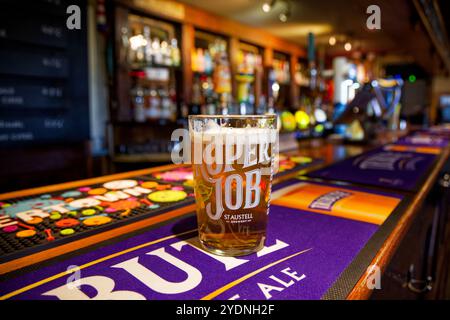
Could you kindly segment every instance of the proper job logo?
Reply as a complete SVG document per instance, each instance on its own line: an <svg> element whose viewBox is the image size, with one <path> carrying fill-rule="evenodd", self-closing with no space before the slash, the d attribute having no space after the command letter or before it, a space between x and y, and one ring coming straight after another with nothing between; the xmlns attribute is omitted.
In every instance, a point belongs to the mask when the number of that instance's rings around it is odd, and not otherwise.
<svg viewBox="0 0 450 320"><path fill-rule="evenodd" d="M270 188L265 187L272 182L273 164L278 143L277 129L249 128L232 128L211 126L211 128L197 132L192 129L190 134L185 130L177 130L172 136L172 141L180 141L182 136L182 147L172 153L172 159L174 163L193 163L196 196L202 203L208 217L213 220L219 220L227 210L232 211L240 211L238 215L224 215L225 220L229 223L241 223L253 221L252 214L245 211L256 208L260 205L265 206L270 196Z"/></svg>

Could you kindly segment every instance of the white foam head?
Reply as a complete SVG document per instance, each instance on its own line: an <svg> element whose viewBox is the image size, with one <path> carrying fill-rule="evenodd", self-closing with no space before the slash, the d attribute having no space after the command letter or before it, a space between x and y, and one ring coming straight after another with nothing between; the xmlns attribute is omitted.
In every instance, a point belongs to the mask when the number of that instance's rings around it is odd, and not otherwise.
<svg viewBox="0 0 450 320"><path fill-rule="evenodd" d="M199 125L198 127L190 128L191 139L194 138L194 140L201 139L204 141L214 141L219 144L228 143L226 144L257 143L272 143L276 142L277 133L277 129L273 128L263 128L253 127L249 125L243 128L235 128L227 126L222 126L218 124L213 120L208 120L205 125Z"/></svg>

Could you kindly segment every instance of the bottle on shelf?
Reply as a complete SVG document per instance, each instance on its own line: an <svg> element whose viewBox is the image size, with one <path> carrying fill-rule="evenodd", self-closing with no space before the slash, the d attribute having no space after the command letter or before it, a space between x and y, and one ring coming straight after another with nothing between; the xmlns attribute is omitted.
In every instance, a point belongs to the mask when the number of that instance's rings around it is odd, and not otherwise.
<svg viewBox="0 0 450 320"><path fill-rule="evenodd" d="M203 49L199 48L198 47L196 55L197 59L197 71L200 72L205 72L205 62L204 53Z"/></svg>
<svg viewBox="0 0 450 320"><path fill-rule="evenodd" d="M170 49L168 44L166 41L162 41L160 44L162 59L162 64L166 66L171 66L171 60Z"/></svg>
<svg viewBox="0 0 450 320"><path fill-rule="evenodd" d="M258 114L262 115L268 112L268 109L266 97L265 95L261 95L259 99L259 103L257 107L256 114Z"/></svg>
<svg viewBox="0 0 450 320"><path fill-rule="evenodd" d="M152 45L150 34L150 27L148 26L144 26L143 31L144 38L145 42L144 50L145 56L145 62L147 65L151 65L153 63L152 58L153 54Z"/></svg>
<svg viewBox="0 0 450 320"><path fill-rule="evenodd" d="M144 89L140 86L138 85L132 89L132 106L134 110L134 118L136 122L145 122L146 120L145 108L144 93Z"/></svg>
<svg viewBox="0 0 450 320"><path fill-rule="evenodd" d="M214 97L212 96L208 96L206 99L206 112L204 112L208 115L215 115L217 112L216 108L216 104L214 102Z"/></svg>
<svg viewBox="0 0 450 320"><path fill-rule="evenodd" d="M227 94L231 93L231 72L227 57L225 52L221 52L217 60L217 63L214 70L213 79L215 91L220 94Z"/></svg>
<svg viewBox="0 0 450 320"><path fill-rule="evenodd" d="M224 93L220 93L219 97L220 105L220 111L219 109L220 114L225 115L231 114L230 113L230 106L231 108L230 102L231 104L230 98L228 93L222 92Z"/></svg>
<svg viewBox="0 0 450 320"><path fill-rule="evenodd" d="M173 38L171 41L171 57L172 65L176 67L180 66L181 60L181 56L180 51L178 47L177 39Z"/></svg>
<svg viewBox="0 0 450 320"><path fill-rule="evenodd" d="M127 43L128 50L127 57L128 63L132 64L136 62L137 60L136 55L136 51L137 47L134 46L134 42L133 44L132 41L133 35L136 35L136 29L133 29L131 33L131 37L128 40L128 45Z"/></svg>
<svg viewBox="0 0 450 320"><path fill-rule="evenodd" d="M161 106L161 110L160 117L162 119L170 120L171 116L171 102L169 97L169 93L165 89L161 88L158 90L159 94Z"/></svg>
<svg viewBox="0 0 450 320"><path fill-rule="evenodd" d="M163 63L163 56L161 50L161 46L159 38L155 37L152 42L153 61L154 63L158 65L162 65Z"/></svg>
<svg viewBox="0 0 450 320"><path fill-rule="evenodd" d="M135 63L139 64L140 65L145 64L145 46L141 45L143 44L143 37L142 35L138 35L138 37L140 37L142 41L139 41L137 47L135 51L136 56Z"/></svg>
<svg viewBox="0 0 450 320"><path fill-rule="evenodd" d="M120 59L120 61L126 61L129 59L130 51L131 51L129 46L129 31L128 27L125 26L121 28L121 37L122 49Z"/></svg>
<svg viewBox="0 0 450 320"><path fill-rule="evenodd" d="M189 113L189 108L187 104L183 101L181 103L181 107L180 109L182 118L186 119L188 116L190 112Z"/></svg>
<svg viewBox="0 0 450 320"><path fill-rule="evenodd" d="M255 105L256 101L253 89L253 87L250 88L250 93L249 93L247 102L248 104L248 113L251 114L255 113L256 111L256 107Z"/></svg>
<svg viewBox="0 0 450 320"><path fill-rule="evenodd" d="M161 116L161 108L160 110L161 103L160 98L156 89L152 87L150 90L150 104L149 108L147 112L147 117L150 119L159 119Z"/></svg>
<svg viewBox="0 0 450 320"><path fill-rule="evenodd" d="M204 59L204 72L208 74L210 74L213 70L213 61L210 53L209 50L205 50Z"/></svg>
<svg viewBox="0 0 450 320"><path fill-rule="evenodd" d="M240 101L239 108L239 114L244 115L248 114L249 113L251 112L248 112L248 106L246 102L242 101L241 103Z"/></svg>
<svg viewBox="0 0 450 320"><path fill-rule="evenodd" d="M149 19L133 15L133 19L130 18L129 26L119 30L122 49L120 53L120 61L128 64L128 73L131 84L129 91L131 111L134 121L139 122L162 120L177 121L177 114L186 115L186 109L178 111L178 106L182 106L178 100L176 88L178 74L168 66L178 67L181 63L181 54L177 38L161 36L159 34L173 34L174 29L155 24Z"/></svg>

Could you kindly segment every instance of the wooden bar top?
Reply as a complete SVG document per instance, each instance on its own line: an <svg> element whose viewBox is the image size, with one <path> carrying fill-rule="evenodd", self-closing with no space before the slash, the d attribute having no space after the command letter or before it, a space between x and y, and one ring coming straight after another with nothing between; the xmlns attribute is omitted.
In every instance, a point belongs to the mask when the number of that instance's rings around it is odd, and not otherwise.
<svg viewBox="0 0 450 320"><path fill-rule="evenodd" d="M446 146L440 155L435 165L417 192L410 195L411 200L401 218L391 234L387 238L379 249L370 265L375 265L384 271L414 219L420 213L420 207L436 182L441 171L449 157L450 151L450 147ZM323 139L317 139L309 140L299 143L299 148L283 152L284 154L304 156L323 159L323 163L319 165L321 167L349 157L357 155L381 145L391 142L397 139L399 135L393 134L381 136L373 145L348 145L336 142L330 142ZM83 180L36 188L5 193L0 195L0 200L18 197L29 196L42 193L46 193L119 179L124 179L139 175L144 175L163 170L171 169L177 167L175 164L153 168L116 174ZM357 283L347 296L347 299L365 299L369 298L371 294L371 290L367 287L366 282L370 274L366 272L359 279ZM180 210L161 214L158 218L149 224L144 224L146 226L166 221L193 211L193 206L189 206L188 211L184 210ZM291 178L299 173L295 173L275 180L274 183ZM318 168L317 166L306 169L302 174ZM129 232L132 230L123 230Z"/></svg>

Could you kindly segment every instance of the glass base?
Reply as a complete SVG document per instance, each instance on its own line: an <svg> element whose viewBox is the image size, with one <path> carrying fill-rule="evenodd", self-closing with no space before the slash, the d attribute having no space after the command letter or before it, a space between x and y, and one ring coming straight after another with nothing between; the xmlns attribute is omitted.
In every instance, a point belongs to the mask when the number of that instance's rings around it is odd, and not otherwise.
<svg viewBox="0 0 450 320"><path fill-rule="evenodd" d="M210 253L222 256L242 256L249 255L261 250L264 247L265 237L263 237L260 242L256 246L248 247L242 247L238 248L234 247L230 248L218 248L214 246L209 245L205 242L199 239L199 241L202 247L203 248Z"/></svg>

